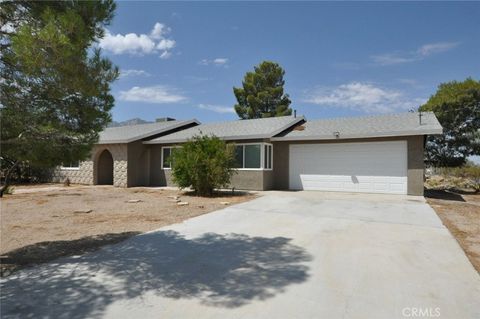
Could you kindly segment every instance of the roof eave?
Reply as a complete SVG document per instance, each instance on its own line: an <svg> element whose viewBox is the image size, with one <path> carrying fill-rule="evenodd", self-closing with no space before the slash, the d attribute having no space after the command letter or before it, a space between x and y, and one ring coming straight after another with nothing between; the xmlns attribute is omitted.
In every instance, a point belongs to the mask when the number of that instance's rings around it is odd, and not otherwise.
<svg viewBox="0 0 480 319"><path fill-rule="evenodd" d="M158 134L184 126L195 123L200 125L200 123L197 119L193 119L191 120L183 121L178 123L175 125L160 129L134 137L129 139L117 140L107 140L99 141L95 144L125 144L129 143L146 138L150 136Z"/></svg>
<svg viewBox="0 0 480 319"><path fill-rule="evenodd" d="M271 136L271 134L266 134L261 135L257 135L239 136L227 136L225 137L217 136L219 139L227 141L236 140L241 140L262 139L269 139ZM148 141L144 141L143 144L165 144L180 143L184 143L191 139L192 138L185 138L181 139L161 140L160 141L152 140Z"/></svg>
<svg viewBox="0 0 480 319"><path fill-rule="evenodd" d="M229 140L227 141L235 140L239 140L262 139L270 139L274 136L280 133L302 121L306 118L302 116L297 118L296 118L287 124L276 130L267 134L246 135L242 136L223 136L225 137L216 136L222 140ZM153 140L149 141L144 141L143 144L166 144L179 143L183 143L187 142L190 138L185 138L181 139L162 140L158 141Z"/></svg>
<svg viewBox="0 0 480 319"><path fill-rule="evenodd" d="M383 134L366 134L346 135L342 135L337 138L333 136L324 136L326 135L318 136L299 136L287 137L289 136L281 137L275 137L271 138L271 141L291 141L314 140L330 140L353 139L369 138L392 137L410 136L423 135L441 135L444 131L440 128L441 129L436 129L417 131L394 132L390 132Z"/></svg>

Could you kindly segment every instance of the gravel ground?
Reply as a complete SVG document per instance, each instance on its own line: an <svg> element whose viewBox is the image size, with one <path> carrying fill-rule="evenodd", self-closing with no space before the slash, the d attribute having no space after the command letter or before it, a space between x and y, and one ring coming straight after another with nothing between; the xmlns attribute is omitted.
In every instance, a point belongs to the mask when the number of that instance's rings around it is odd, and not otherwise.
<svg viewBox="0 0 480 319"><path fill-rule="evenodd" d="M189 218L217 210L229 205L253 199L257 195L248 193L237 193L233 196L229 191L210 198L192 196L188 193L173 189L151 188L115 188L111 186L65 186L48 184L43 186L21 186L16 188L13 195L7 195L0 200L0 216L1 224L0 247L2 275L7 275L16 269L33 264L45 262L62 256L77 254L96 249L104 245L117 242L139 233L156 229L169 224L177 223ZM178 196L178 200L189 203L184 206L179 206L173 196Z"/></svg>

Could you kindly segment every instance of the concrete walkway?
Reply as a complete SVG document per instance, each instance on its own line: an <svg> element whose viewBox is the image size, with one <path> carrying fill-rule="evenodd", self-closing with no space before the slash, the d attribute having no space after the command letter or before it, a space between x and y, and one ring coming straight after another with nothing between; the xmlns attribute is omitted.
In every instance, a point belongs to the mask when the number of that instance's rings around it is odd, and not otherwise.
<svg viewBox="0 0 480 319"><path fill-rule="evenodd" d="M480 278L457 243L432 210L422 199L397 196L346 194L330 194L314 192L267 192L263 197L139 236L88 255L60 259L55 262L22 271L2 281L1 294L1 318L289 318L396 318L429 317L458 319L480 318Z"/></svg>

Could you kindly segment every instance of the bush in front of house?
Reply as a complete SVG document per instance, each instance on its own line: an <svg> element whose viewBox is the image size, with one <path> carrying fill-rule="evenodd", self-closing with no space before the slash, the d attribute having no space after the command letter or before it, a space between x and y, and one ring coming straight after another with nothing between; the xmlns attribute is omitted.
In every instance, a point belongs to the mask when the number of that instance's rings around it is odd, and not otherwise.
<svg viewBox="0 0 480 319"><path fill-rule="evenodd" d="M211 196L214 190L219 188L226 187L230 184L230 179L234 172L234 150L233 145L229 145L215 136L197 135L187 142L180 148L173 149L172 156L172 169L173 181L181 188L192 188L198 195L205 196Z"/></svg>

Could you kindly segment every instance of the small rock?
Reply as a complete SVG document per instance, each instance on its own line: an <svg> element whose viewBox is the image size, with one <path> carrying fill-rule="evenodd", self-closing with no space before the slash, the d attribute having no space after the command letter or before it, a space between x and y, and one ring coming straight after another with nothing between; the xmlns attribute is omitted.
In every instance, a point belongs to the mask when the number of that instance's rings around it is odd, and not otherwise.
<svg viewBox="0 0 480 319"><path fill-rule="evenodd" d="M78 210L73 212L74 214L78 214L82 213L87 214L92 212L93 210L91 209L87 209L89 210Z"/></svg>
<svg viewBox="0 0 480 319"><path fill-rule="evenodd" d="M179 206L185 206L190 204L187 202L181 202L181 201L176 204Z"/></svg>
<svg viewBox="0 0 480 319"><path fill-rule="evenodd" d="M229 202L223 201L225 202L220 202L221 205L228 205L231 203Z"/></svg>
<svg viewBox="0 0 480 319"><path fill-rule="evenodd" d="M132 200L128 200L127 203L137 203L142 201L138 199L130 199Z"/></svg>
<svg viewBox="0 0 480 319"><path fill-rule="evenodd" d="M196 207L200 208L204 208L204 205L199 205Z"/></svg>
<svg viewBox="0 0 480 319"><path fill-rule="evenodd" d="M178 200L179 198L179 196L175 196L171 195L173 196L167 196L167 198L174 199L174 200Z"/></svg>
<svg viewBox="0 0 480 319"><path fill-rule="evenodd" d="M179 199L171 199L167 201L172 202L177 203L182 201Z"/></svg>

